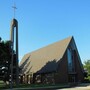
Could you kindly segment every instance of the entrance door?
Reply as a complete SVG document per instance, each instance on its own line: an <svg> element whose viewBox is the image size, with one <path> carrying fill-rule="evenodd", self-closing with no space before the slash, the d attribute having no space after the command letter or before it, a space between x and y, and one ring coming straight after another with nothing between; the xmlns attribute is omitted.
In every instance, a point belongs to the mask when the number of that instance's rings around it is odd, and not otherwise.
<svg viewBox="0 0 90 90"><path fill-rule="evenodd" d="M68 78L68 80L71 84L73 81L73 83L77 82L77 75L75 74L70 74Z"/></svg>

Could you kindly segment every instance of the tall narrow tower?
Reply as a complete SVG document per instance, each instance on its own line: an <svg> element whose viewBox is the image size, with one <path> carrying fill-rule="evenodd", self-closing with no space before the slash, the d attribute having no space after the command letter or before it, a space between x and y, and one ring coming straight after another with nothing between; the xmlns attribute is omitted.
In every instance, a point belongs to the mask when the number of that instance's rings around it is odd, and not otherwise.
<svg viewBox="0 0 90 90"><path fill-rule="evenodd" d="M18 66L18 21L15 19L15 9L17 8L15 7L15 3L13 7L14 8L14 17L13 20L11 21L10 40L11 41L11 48L12 48L12 58L11 58L11 89L13 85L13 77L15 77L16 80L15 81L17 85L19 84L19 66ZM15 57L14 57L14 54L15 54ZM15 51L15 53L13 51ZM15 72L14 69L15 69ZM15 49L14 48L15 47ZM15 61L14 61L15 60ZM15 62L15 63L14 62Z"/></svg>
<svg viewBox="0 0 90 90"><path fill-rule="evenodd" d="M11 44L11 48L12 48L12 60L11 60L11 79L13 83L13 73L15 73L15 77L16 77L16 84L18 84L19 83L18 77L19 78L19 66L18 66L18 21L15 19L12 20L12 22L11 22L11 34L10 34L10 39L12 44ZM15 47L16 50L15 51L16 52L16 58L15 58L16 60L15 61L16 63L15 63L16 64L15 67L14 67L14 63L13 63L14 62L14 53L13 53L14 47ZM14 68L16 68L16 72L13 71ZM16 30L16 33L15 30ZM15 39L17 39L15 40ZM15 46L14 45L15 45Z"/></svg>

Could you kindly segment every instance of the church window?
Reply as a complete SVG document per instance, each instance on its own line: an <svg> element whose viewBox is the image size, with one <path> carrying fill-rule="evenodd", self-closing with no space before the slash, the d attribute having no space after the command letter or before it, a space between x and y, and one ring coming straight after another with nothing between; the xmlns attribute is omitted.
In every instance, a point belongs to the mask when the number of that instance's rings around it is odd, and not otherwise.
<svg viewBox="0 0 90 90"><path fill-rule="evenodd" d="M73 60L72 55L72 50L70 49L67 50L68 62L68 71L71 72L73 71L73 61L72 58Z"/></svg>

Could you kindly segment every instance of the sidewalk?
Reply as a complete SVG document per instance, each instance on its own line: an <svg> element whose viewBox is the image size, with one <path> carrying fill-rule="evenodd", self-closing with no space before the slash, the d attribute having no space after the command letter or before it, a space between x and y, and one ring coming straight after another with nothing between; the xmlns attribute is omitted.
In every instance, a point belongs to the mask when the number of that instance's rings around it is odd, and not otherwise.
<svg viewBox="0 0 90 90"><path fill-rule="evenodd" d="M90 90L90 83L83 83L75 87L69 88L57 89L58 90Z"/></svg>

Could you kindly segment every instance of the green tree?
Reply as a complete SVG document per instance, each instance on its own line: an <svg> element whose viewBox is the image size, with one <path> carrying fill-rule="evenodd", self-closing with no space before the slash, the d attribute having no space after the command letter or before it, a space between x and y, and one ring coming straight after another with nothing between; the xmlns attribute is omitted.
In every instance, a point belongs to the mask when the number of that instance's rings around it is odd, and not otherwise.
<svg viewBox="0 0 90 90"><path fill-rule="evenodd" d="M90 60L88 60L84 62L84 68L86 72L87 70L88 76L87 78L90 80Z"/></svg>
<svg viewBox="0 0 90 90"><path fill-rule="evenodd" d="M11 72L11 65L12 51L11 42L9 41L2 41L1 37L0 39L0 79L4 81L4 82L9 81ZM15 82L16 76L16 54L14 50L13 51L13 82Z"/></svg>
<svg viewBox="0 0 90 90"><path fill-rule="evenodd" d="M5 81L8 81L9 79L10 70L11 58L11 52L10 41L6 41L6 42L0 40L0 78L1 76L0 80L1 79Z"/></svg>

